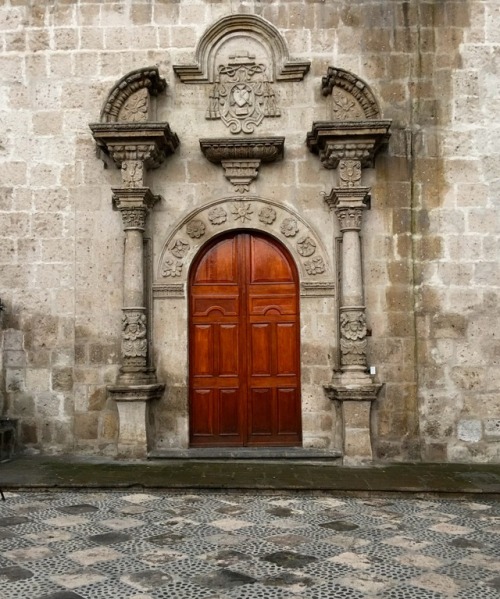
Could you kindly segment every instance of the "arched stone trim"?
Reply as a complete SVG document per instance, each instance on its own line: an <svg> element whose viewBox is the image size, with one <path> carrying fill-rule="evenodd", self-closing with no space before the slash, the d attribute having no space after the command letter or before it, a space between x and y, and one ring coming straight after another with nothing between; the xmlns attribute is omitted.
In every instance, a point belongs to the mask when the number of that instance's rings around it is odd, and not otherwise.
<svg viewBox="0 0 500 599"><path fill-rule="evenodd" d="M322 93L325 97L331 95L333 104L332 109L332 117L336 120L348 120L379 119L381 115L379 105L369 86L361 79L356 75L340 68L332 67L328 67L327 75L322 78Z"/></svg>
<svg viewBox="0 0 500 599"><path fill-rule="evenodd" d="M149 96L155 96L165 90L167 85L165 79L161 78L156 67L146 67L132 71L120 79L112 88L101 112L100 119L102 123L125 122L145 122L149 120Z"/></svg>
<svg viewBox="0 0 500 599"><path fill-rule="evenodd" d="M154 298L177 297L184 297L189 268L195 256L203 245L215 236L234 229L249 229L262 231L278 239L290 252L294 259L298 269L302 295L331 296L334 292L334 275L330 259L322 241L313 228L298 213L286 206L274 201L255 196L243 199L234 196L217 200L196 209L175 225L167 237L160 254L156 269L153 290Z"/></svg>
<svg viewBox="0 0 500 599"><path fill-rule="evenodd" d="M225 42L234 37L242 38L241 48L245 48L244 38L251 38L264 47L273 66L273 79L279 81L301 81L310 68L310 61L298 61L290 60L287 44L278 30L270 23L260 16L249 14L235 14L222 18L206 30L200 39L195 52L195 63L190 65L174 65L173 69L183 83L213 83L216 79L216 59L220 49Z"/></svg>

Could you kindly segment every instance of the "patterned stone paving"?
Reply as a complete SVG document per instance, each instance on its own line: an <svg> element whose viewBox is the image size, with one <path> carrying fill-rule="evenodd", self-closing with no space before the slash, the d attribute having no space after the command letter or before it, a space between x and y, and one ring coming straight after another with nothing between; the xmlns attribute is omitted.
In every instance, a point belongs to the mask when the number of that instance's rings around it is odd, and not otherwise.
<svg viewBox="0 0 500 599"><path fill-rule="evenodd" d="M500 503L492 501L391 498L351 498L301 493L288 494L266 493L87 492L7 493L5 502L0 502L0 595L2 599L338 599L384 598L389 599L491 599L500 597Z"/></svg>

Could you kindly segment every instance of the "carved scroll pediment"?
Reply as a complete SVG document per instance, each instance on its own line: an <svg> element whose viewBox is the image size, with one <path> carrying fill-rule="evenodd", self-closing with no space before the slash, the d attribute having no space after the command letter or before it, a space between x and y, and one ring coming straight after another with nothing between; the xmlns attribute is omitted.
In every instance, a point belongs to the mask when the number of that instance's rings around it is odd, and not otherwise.
<svg viewBox="0 0 500 599"><path fill-rule="evenodd" d="M120 122L136 123L149 121L152 117L151 113L150 96L155 96L166 89L166 81L160 77L157 67L147 67L132 71L120 79L112 88L101 112L101 122L105 123Z"/></svg>
<svg viewBox="0 0 500 599"><path fill-rule="evenodd" d="M328 67L327 75L322 78L322 94L325 96L331 96L331 116L333 121L344 121L374 119L380 119L380 110L376 99L369 87L364 81L354 74L342 69L334 67Z"/></svg>

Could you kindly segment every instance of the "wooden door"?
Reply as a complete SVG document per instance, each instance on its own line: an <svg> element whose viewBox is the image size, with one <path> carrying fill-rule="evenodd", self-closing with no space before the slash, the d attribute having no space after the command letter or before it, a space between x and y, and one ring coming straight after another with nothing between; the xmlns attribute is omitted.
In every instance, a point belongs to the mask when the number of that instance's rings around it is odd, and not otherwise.
<svg viewBox="0 0 500 599"><path fill-rule="evenodd" d="M301 409L300 405L298 279L294 263L284 248L276 242L260 234L239 232L215 241L207 247L193 265L190 278L190 322L189 327L190 363L190 446L296 446L301 444Z"/></svg>

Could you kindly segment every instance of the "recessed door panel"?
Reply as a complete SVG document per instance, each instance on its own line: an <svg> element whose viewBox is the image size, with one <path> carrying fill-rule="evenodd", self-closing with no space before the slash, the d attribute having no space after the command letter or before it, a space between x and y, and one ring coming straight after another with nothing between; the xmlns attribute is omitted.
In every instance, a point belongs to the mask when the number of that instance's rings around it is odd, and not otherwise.
<svg viewBox="0 0 500 599"><path fill-rule="evenodd" d="M257 233L235 232L210 244L198 257L191 270L189 290L190 322L189 344L190 348L190 446L292 446L301 444L301 415L300 402L298 280L296 267L285 248L272 239Z"/></svg>

